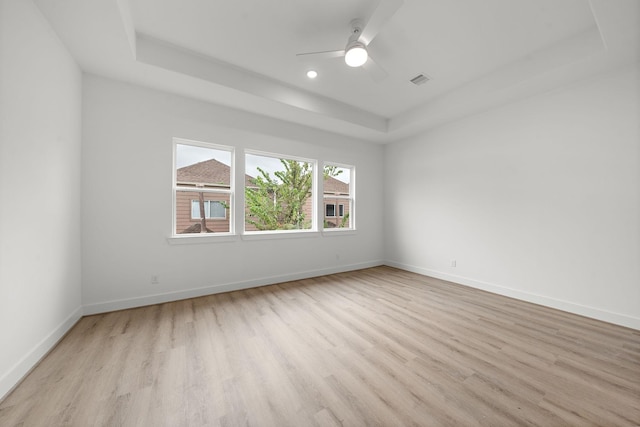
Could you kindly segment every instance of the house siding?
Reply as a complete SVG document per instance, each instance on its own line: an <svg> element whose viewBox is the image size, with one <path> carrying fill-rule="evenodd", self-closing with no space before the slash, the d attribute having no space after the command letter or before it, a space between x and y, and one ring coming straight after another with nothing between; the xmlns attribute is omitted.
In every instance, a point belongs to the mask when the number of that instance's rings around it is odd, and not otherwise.
<svg viewBox="0 0 640 427"><path fill-rule="evenodd" d="M323 203L324 228L334 228L339 227L345 217L349 214L350 210L350 203L349 199L325 197ZM335 204L335 217L326 217L326 206L329 204ZM338 205L344 205L344 211L342 216L339 216L339 210ZM348 226L348 222L346 225Z"/></svg>
<svg viewBox="0 0 640 427"><path fill-rule="evenodd" d="M201 222L200 218L191 219L191 201L199 199L199 192L194 192L178 191L176 195L176 234L183 234L191 227ZM229 209L227 209L226 218L222 219L206 218L206 228L215 233L230 231ZM229 194L211 193L204 192L204 201L220 201L225 202L229 205Z"/></svg>

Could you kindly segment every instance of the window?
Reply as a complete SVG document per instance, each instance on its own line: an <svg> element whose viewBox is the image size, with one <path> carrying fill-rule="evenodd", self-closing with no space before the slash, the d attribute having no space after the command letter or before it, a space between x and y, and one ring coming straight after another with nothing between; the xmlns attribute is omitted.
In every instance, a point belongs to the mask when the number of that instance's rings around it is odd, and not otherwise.
<svg viewBox="0 0 640 427"><path fill-rule="evenodd" d="M233 149L229 147L179 139L174 139L174 221L173 232L175 236L199 234L222 233L228 234L233 233L233 225L232 216L234 188L233 183Z"/></svg>
<svg viewBox="0 0 640 427"><path fill-rule="evenodd" d="M336 163L326 163L319 169L317 160L247 150L239 156L245 167L243 180L236 182L234 147L174 138L173 191L173 219L172 234L176 242L188 243L189 239L179 240L185 236L232 236L236 234L238 225L243 222L239 234L246 234L248 239L261 238L261 234L316 232L320 226L327 231L355 230L355 167ZM244 196L244 207L236 202L235 194L236 184ZM323 182L321 195L316 190L319 182ZM230 237L214 240L223 241L234 239ZM237 170L238 178L243 174Z"/></svg>
<svg viewBox="0 0 640 427"><path fill-rule="evenodd" d="M325 217L334 217L336 216L335 211L335 204L331 203L327 203L326 205L325 203Z"/></svg>
<svg viewBox="0 0 640 427"><path fill-rule="evenodd" d="M336 204L332 203L325 203L325 217L330 217L328 218L336 217ZM338 204L338 212L337 216L340 217L344 217L345 208L345 204Z"/></svg>
<svg viewBox="0 0 640 427"><path fill-rule="evenodd" d="M287 230L291 231L310 230L316 229L314 214L314 192L315 186L314 171L315 161L310 160L263 153L247 152L245 156L245 171L247 175L245 189L245 231L252 232Z"/></svg>
<svg viewBox="0 0 640 427"><path fill-rule="evenodd" d="M324 167L323 193L324 207L324 230L355 229L355 224L354 218L355 210L354 186L355 168L352 166L340 165L327 163Z"/></svg>
<svg viewBox="0 0 640 427"><path fill-rule="evenodd" d="M211 200L204 200L204 217L212 219L226 219L226 209L223 203L219 201ZM192 200L191 217L193 219L200 219L202 214L200 211L200 205L199 200Z"/></svg>

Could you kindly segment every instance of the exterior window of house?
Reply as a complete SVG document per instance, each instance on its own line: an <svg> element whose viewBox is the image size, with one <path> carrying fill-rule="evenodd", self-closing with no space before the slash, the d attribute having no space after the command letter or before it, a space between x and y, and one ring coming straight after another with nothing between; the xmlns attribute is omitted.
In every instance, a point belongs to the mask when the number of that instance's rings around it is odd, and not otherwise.
<svg viewBox="0 0 640 427"><path fill-rule="evenodd" d="M336 212L336 204L334 203L325 203L325 217L334 218L337 216L340 217L344 217L345 215L345 204L341 203L337 205L337 215Z"/></svg>
<svg viewBox="0 0 640 427"><path fill-rule="evenodd" d="M355 167L351 166L327 163L324 167L323 196L325 209L324 214L324 230L340 230L355 229Z"/></svg>
<svg viewBox="0 0 640 427"><path fill-rule="evenodd" d="M295 232L316 230L316 225L314 204L315 184L314 173L316 162L312 160L257 152L245 152L245 171L246 175L245 194L245 231L249 233L284 231Z"/></svg>
<svg viewBox="0 0 640 427"><path fill-rule="evenodd" d="M325 217L327 217L332 218L336 216L335 209L335 207L336 205L332 203L326 203L325 206Z"/></svg>
<svg viewBox="0 0 640 427"><path fill-rule="evenodd" d="M204 200L204 212L205 218L216 219L226 219L226 208L224 204L220 201L208 200ZM191 200L191 219L200 219L201 217L199 200Z"/></svg>
<svg viewBox="0 0 640 427"><path fill-rule="evenodd" d="M200 142L178 139L174 139L174 184L173 188L174 196L173 236L197 235L233 234L234 230L232 213L234 196L233 148L225 146Z"/></svg>

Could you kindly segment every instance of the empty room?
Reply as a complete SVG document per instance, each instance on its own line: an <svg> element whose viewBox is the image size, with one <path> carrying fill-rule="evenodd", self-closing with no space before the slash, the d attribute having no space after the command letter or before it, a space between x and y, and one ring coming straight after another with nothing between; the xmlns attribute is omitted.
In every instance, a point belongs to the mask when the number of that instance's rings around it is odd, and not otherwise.
<svg viewBox="0 0 640 427"><path fill-rule="evenodd" d="M0 426L640 426L640 3L636 0L90 0L0 0Z"/></svg>

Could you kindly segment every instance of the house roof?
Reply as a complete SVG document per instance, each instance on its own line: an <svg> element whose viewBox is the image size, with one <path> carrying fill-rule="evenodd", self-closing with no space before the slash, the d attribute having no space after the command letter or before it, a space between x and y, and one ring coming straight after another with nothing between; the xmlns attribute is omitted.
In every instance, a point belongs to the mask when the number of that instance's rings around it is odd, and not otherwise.
<svg viewBox="0 0 640 427"><path fill-rule="evenodd" d="M211 159L177 169L177 183L185 185L194 185L203 184L209 187L230 187L230 167L223 163L214 159ZM333 177L326 177L324 180L324 194L330 194L349 195L349 184L343 182ZM252 182L254 178L249 175L245 174L245 186L252 187L254 186Z"/></svg>
<svg viewBox="0 0 640 427"><path fill-rule="evenodd" d="M177 182L183 184L203 184L210 187L230 187L230 167L227 165L214 159L203 161L177 169ZM250 175L245 175L245 185L250 186L253 179Z"/></svg>

